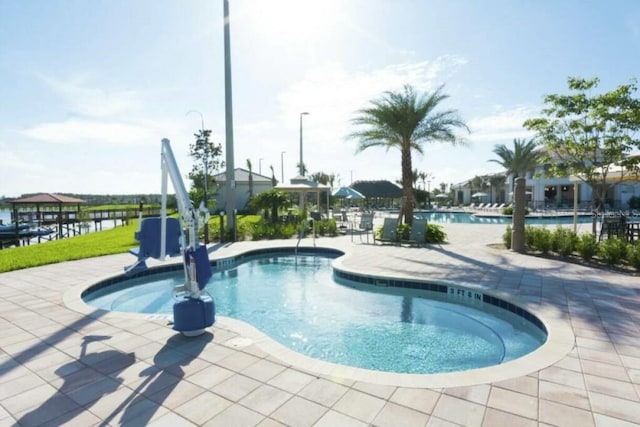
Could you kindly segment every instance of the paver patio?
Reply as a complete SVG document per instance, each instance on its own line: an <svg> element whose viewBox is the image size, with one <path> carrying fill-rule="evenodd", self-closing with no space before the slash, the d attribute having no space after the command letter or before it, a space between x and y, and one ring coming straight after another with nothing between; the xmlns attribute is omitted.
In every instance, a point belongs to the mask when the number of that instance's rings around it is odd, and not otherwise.
<svg viewBox="0 0 640 427"><path fill-rule="evenodd" d="M516 301L548 311L571 328L576 340L568 353L546 366L536 367L522 375L469 385L444 384L440 387L410 387L373 375L366 381L317 371L312 363L283 358L266 343L248 339L240 322L220 318L209 333L191 339L180 336L162 319L78 309L77 301L69 305L69 291L119 272L134 259L124 254L64 263L0 274L0 425L97 425L334 426L434 426L439 425L508 426L627 426L640 424L640 278L491 248L488 244L501 242L504 225L445 224L450 242L424 248L370 245L350 236L316 239L316 245L339 248L347 253L342 263L345 268L371 274L454 281L481 285L488 290L509 295ZM240 242L215 248L211 257L226 257L257 246L291 244L291 240L274 242ZM312 239L304 239L304 245L313 245Z"/></svg>

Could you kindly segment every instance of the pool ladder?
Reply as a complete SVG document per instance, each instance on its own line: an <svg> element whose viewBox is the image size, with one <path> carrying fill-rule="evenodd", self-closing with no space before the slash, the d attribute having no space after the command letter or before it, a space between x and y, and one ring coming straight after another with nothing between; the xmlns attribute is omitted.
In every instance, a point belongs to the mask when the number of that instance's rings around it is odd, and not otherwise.
<svg viewBox="0 0 640 427"><path fill-rule="evenodd" d="M305 231L309 225L309 220L305 219L302 224L297 243L295 249L295 261L297 265L297 260L298 250L301 240L304 237ZM311 227L313 242L313 246L316 247L315 238L315 230L316 232L315 224L316 226L315 221L311 221L312 226Z"/></svg>

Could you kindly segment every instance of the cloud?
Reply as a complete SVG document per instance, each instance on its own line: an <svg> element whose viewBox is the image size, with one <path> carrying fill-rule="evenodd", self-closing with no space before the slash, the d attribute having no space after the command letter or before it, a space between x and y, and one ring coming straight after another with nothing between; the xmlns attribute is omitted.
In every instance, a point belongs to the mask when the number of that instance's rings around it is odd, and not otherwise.
<svg viewBox="0 0 640 427"><path fill-rule="evenodd" d="M140 109L143 103L141 93L137 91L123 91L107 90L100 88L88 86L87 81L91 77L87 75L79 75L67 80L61 80L48 76L38 74L37 77L43 82L55 93L62 97L67 107L71 112L84 116L98 118L112 117Z"/></svg>
<svg viewBox="0 0 640 427"><path fill-rule="evenodd" d="M516 138L529 138L533 136L533 132L528 130L523 127L523 123L529 118L538 116L540 111L539 106L518 106L509 110L504 110L500 107L496 107L498 111L490 115L473 119L468 122L472 132L468 139L473 142L499 142Z"/></svg>
<svg viewBox="0 0 640 427"><path fill-rule="evenodd" d="M407 83L422 91L430 91L438 87L444 79L452 74L461 66L467 63L466 59L453 55L445 55L433 61L409 62L391 65L380 69L350 72L344 69L341 64L335 63L326 64L310 70L302 80L292 85L278 96L282 119L290 127L296 127L298 115L301 111L310 111L314 116L313 121L321 126L328 124L340 127L339 131L343 130L354 112L368 105L369 101L378 97L384 92L401 89Z"/></svg>
<svg viewBox="0 0 640 427"><path fill-rule="evenodd" d="M52 143L65 144L90 143L103 143L120 145L148 143L150 141L154 141L155 129L151 129L147 124L145 126L113 121L101 121L86 119L70 119L63 122L46 123L39 124L21 133L35 139Z"/></svg>

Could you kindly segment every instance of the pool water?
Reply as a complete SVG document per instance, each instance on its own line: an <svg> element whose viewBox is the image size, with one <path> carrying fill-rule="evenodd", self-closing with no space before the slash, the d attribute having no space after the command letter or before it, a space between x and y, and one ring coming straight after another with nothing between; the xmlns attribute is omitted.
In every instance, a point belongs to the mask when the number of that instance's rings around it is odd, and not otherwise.
<svg viewBox="0 0 640 427"><path fill-rule="evenodd" d="M465 212L442 212L420 211L414 211L414 217L420 219L425 219L429 222L439 223L490 224L503 224L507 225L512 224L512 218L508 216L494 216L488 215L484 217L482 213L476 214ZM526 224L545 225L543 224L553 225L557 224L564 225L569 225L573 224L573 216L569 215L563 216L528 216L524 219ZM592 215L578 215L578 223L592 223Z"/></svg>
<svg viewBox="0 0 640 427"><path fill-rule="evenodd" d="M446 294L416 290L362 285L340 279L341 284L335 281L331 265L332 257L282 254L253 259L228 269L215 272L206 289L215 299L217 314L245 321L290 349L314 358L359 368L406 373L432 373L458 371L494 365L517 358L534 350L546 341L546 334L526 319L489 304L465 304L449 299ZM99 308L117 311L172 314L173 288L184 280L180 271L166 273L122 281L83 296L86 303Z"/></svg>

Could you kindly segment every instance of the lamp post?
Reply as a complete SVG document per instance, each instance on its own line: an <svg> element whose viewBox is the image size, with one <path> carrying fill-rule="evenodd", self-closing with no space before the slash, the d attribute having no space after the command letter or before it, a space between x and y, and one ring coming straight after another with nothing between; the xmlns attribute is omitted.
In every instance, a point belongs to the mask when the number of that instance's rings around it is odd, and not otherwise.
<svg viewBox="0 0 640 427"><path fill-rule="evenodd" d="M203 185L203 202L205 207L208 213L208 191L207 187L208 175L208 150L205 144L204 150L203 161L203 170L204 174ZM203 114L197 110L190 110L185 114L195 113L199 114L201 119L201 138L204 138L206 143ZM205 245L209 243L209 225L207 222L204 226L204 239Z"/></svg>
<svg viewBox="0 0 640 427"><path fill-rule="evenodd" d="M281 154L281 183L284 184L284 166L283 157L286 152L287 151L282 151Z"/></svg>
<svg viewBox="0 0 640 427"><path fill-rule="evenodd" d="M299 131L300 137L300 159L299 168L300 176L304 176L304 172L303 151L303 116L305 115L309 115L309 113L307 112L301 112L299 122L300 120L300 133Z"/></svg>

